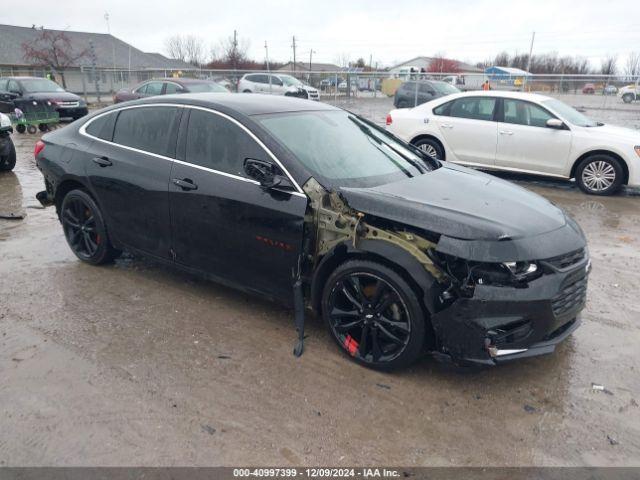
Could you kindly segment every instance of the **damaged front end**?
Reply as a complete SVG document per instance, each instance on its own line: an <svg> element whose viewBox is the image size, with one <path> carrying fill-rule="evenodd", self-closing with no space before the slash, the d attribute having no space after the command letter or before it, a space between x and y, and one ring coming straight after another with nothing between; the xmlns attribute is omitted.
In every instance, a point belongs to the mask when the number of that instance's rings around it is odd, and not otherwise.
<svg viewBox="0 0 640 480"><path fill-rule="evenodd" d="M552 352L558 344L580 325L579 312L584 308L590 262L583 234L574 222L567 218L564 227L531 237L513 238L506 235L492 239L471 240L456 238L450 225L446 234L428 229L428 224L441 225L447 223L440 217L431 222L424 216L407 221L406 203L394 214L393 205L365 201L373 198L368 192L344 191L327 191L312 178L303 187L311 202L306 221L303 272L309 286L312 306L317 307L324 271L347 255L372 254L403 269L421 291L426 323L430 325L433 335L428 347L439 359L448 358L459 364L467 363L489 365L508 360Z"/></svg>

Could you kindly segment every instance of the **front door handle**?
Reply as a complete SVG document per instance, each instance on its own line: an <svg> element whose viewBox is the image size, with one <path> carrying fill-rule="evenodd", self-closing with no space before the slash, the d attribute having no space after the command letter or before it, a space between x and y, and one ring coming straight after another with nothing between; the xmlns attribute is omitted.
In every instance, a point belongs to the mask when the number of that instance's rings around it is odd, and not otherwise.
<svg viewBox="0 0 640 480"><path fill-rule="evenodd" d="M179 179L173 178L172 182L179 187L184 191L197 190L197 186L192 180L187 178L183 179Z"/></svg>
<svg viewBox="0 0 640 480"><path fill-rule="evenodd" d="M513 135L513 131L503 130L502 130L498 132L502 135Z"/></svg>
<svg viewBox="0 0 640 480"><path fill-rule="evenodd" d="M444 128L449 128L449 129L453 128L453 125L449 124L442 124L441 127Z"/></svg>
<svg viewBox="0 0 640 480"><path fill-rule="evenodd" d="M110 160L106 157L95 157L91 160L95 163L101 167L105 167L112 166L113 164L111 160Z"/></svg>

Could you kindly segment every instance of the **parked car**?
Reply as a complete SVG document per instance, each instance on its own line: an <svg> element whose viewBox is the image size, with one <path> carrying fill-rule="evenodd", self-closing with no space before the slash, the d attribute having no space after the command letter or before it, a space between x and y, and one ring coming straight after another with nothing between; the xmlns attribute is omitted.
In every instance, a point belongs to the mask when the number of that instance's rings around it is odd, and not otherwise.
<svg viewBox="0 0 640 480"><path fill-rule="evenodd" d="M618 89L616 86L612 85L608 84L610 85L606 85L603 90L603 95L616 95L618 91Z"/></svg>
<svg viewBox="0 0 640 480"><path fill-rule="evenodd" d="M588 83L583 86L582 91L583 94L595 94L595 85L592 83Z"/></svg>
<svg viewBox="0 0 640 480"><path fill-rule="evenodd" d="M50 101L61 118L76 120L88 114L88 110L86 102L79 96L67 91L56 83L46 78L30 77L0 77L0 92L4 92L4 96L8 99L19 99L23 101L33 100L38 101Z"/></svg>
<svg viewBox="0 0 640 480"><path fill-rule="evenodd" d="M46 134L36 146L35 157L47 188L37 196L44 205L55 204L70 249L85 263L102 264L115 258L124 248L236 287L294 305L300 348L304 337L304 304L316 310L326 322L331 335L346 355L365 365L383 369L406 366L428 351L462 362L486 365L547 353L578 327L586 298L589 259L585 238L579 226L563 211L535 193L489 175L429 157L361 117L330 105L271 95L195 94L148 99L111 106L70 127Z"/></svg>
<svg viewBox="0 0 640 480"><path fill-rule="evenodd" d="M634 84L630 85L620 88L618 92L618 96L626 103L630 103L637 100L640 100L640 87L636 82L635 86Z"/></svg>
<svg viewBox="0 0 640 480"><path fill-rule="evenodd" d="M162 78L145 81L140 83L133 88L124 88L118 91L113 97L114 103L118 103L131 100L160 95L183 93L193 93L210 92L227 93L228 91L225 87L216 82L210 80L206 80L185 78Z"/></svg>
<svg viewBox="0 0 640 480"><path fill-rule="evenodd" d="M424 80L419 81L408 81L401 84L395 92L393 105L397 108L406 108L413 107L438 98L451 94L460 92L460 90L448 83L442 81Z"/></svg>
<svg viewBox="0 0 640 480"><path fill-rule="evenodd" d="M482 90L482 86L485 80L485 76L481 74L471 74L469 75L454 75L448 76L443 78L442 81L454 86L459 90L463 91Z"/></svg>
<svg viewBox="0 0 640 480"><path fill-rule="evenodd" d="M15 167L16 161L16 150L10 135L13 131L13 130L10 118L6 114L0 113L0 171L10 171Z"/></svg>
<svg viewBox="0 0 640 480"><path fill-rule="evenodd" d="M623 184L640 186L640 131L606 125L594 121L559 100L540 95L514 92L482 91L457 94L430 102L409 110L392 110L387 118L387 129L404 140L418 147L433 157L452 162L484 169L501 170L551 176L568 179L575 178L578 185L586 193L598 195L614 194Z"/></svg>
<svg viewBox="0 0 640 480"><path fill-rule="evenodd" d="M290 75L278 74L254 73L256 74L245 74L240 80L238 86L238 92L247 93L258 93L280 95L290 96L318 101L320 97L317 89L305 83Z"/></svg>

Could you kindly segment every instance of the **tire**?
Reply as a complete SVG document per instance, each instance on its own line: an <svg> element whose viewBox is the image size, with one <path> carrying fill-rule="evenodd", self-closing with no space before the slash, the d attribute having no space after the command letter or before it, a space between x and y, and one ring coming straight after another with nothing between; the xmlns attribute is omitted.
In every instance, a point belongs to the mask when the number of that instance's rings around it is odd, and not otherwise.
<svg viewBox="0 0 640 480"><path fill-rule="evenodd" d="M329 277L324 287L321 305L323 317L332 336L345 354L362 365L379 370L392 370L408 366L422 355L425 342L425 313L421 307L416 293L398 273L384 265L372 261L358 260L350 260L340 265Z"/></svg>
<svg viewBox="0 0 640 480"><path fill-rule="evenodd" d="M20 124L16 125L16 131L21 134L24 134L26 131L26 126L23 124Z"/></svg>
<svg viewBox="0 0 640 480"><path fill-rule="evenodd" d="M74 254L81 260L93 265L109 263L119 256L121 252L113 248L110 242L104 220L99 208L91 196L83 190L77 189L67 193L62 202L60 210L60 219L67 242Z"/></svg>
<svg viewBox="0 0 640 480"><path fill-rule="evenodd" d="M634 99L634 95L631 93L626 93L622 96L622 100L625 102L623 103L631 103Z"/></svg>
<svg viewBox="0 0 640 480"><path fill-rule="evenodd" d="M614 194L621 188L623 180L624 172L619 160L607 154L596 154L586 158L580 162L576 169L575 179L578 185L584 192L588 194L604 196Z"/></svg>
<svg viewBox="0 0 640 480"><path fill-rule="evenodd" d="M35 134L37 131L37 127L34 125L28 125L26 129L29 134Z"/></svg>
<svg viewBox="0 0 640 480"><path fill-rule="evenodd" d="M8 156L0 157L0 171L11 171L15 167L17 158L15 146L11 141L9 152Z"/></svg>
<svg viewBox="0 0 640 480"><path fill-rule="evenodd" d="M413 145L420 149L426 154L432 157L441 160L445 160L445 153L443 148L438 141L431 138L422 138L413 142Z"/></svg>
<svg viewBox="0 0 640 480"><path fill-rule="evenodd" d="M40 124L39 123L38 128L41 132L45 132L49 131L49 127L48 124Z"/></svg>
<svg viewBox="0 0 640 480"><path fill-rule="evenodd" d="M252 93L251 90L247 89L243 90L243 93Z"/></svg>

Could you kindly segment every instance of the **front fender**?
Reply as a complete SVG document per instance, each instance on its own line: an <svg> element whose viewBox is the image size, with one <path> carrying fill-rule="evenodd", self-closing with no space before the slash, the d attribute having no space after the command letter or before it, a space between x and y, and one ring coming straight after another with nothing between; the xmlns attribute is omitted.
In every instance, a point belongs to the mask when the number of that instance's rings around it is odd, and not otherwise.
<svg viewBox="0 0 640 480"><path fill-rule="evenodd" d="M314 272L311 282L311 304L318 312L323 288L327 279L331 273L339 264L348 259L362 255L374 255L385 261L394 265L403 271L408 281L420 290L423 303L430 314L438 312L440 303L439 298L442 288L435 278L421 265L419 261L408 252L400 247L384 240L372 240L364 239L356 242L356 247L350 240L340 243L325 255Z"/></svg>

